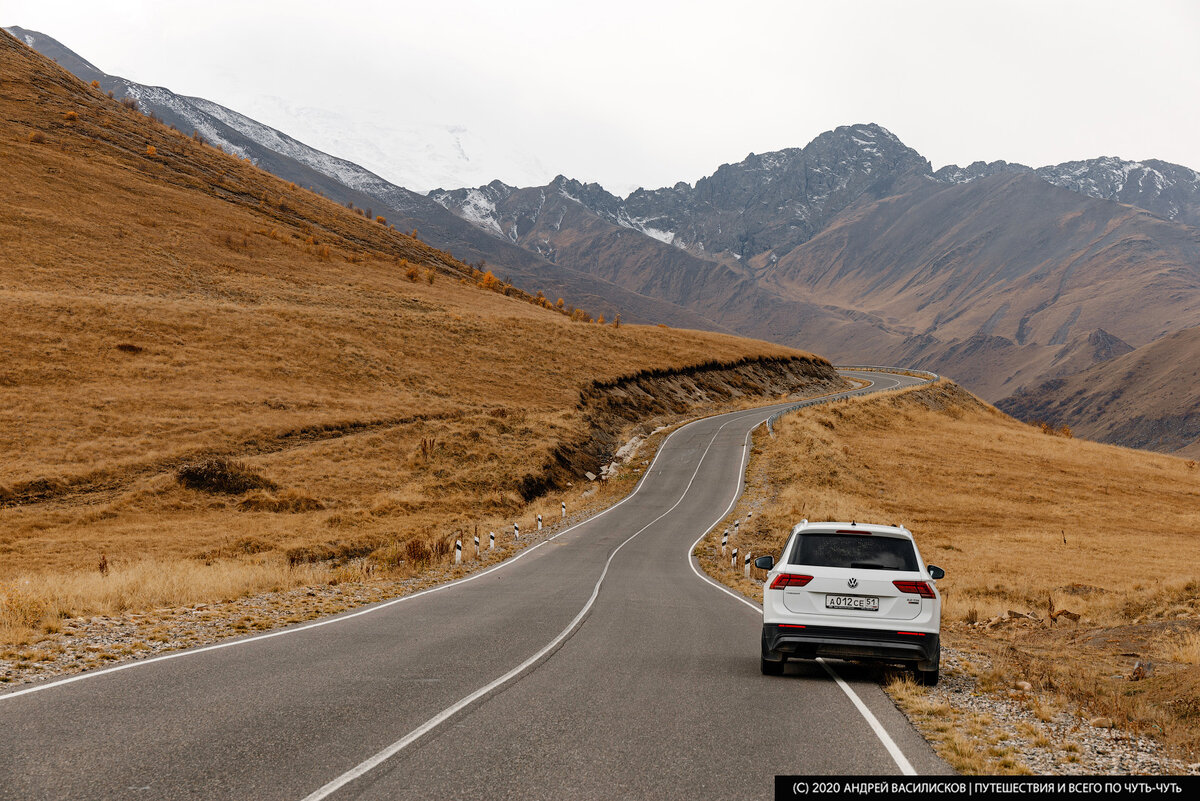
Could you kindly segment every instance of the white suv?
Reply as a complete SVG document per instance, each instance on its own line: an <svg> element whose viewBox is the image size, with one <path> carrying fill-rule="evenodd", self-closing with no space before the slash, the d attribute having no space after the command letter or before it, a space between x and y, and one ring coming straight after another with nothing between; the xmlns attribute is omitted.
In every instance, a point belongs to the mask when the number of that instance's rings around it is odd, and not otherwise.
<svg viewBox="0 0 1200 801"><path fill-rule="evenodd" d="M772 556L759 557L754 565L769 571L764 588L761 671L767 675L780 675L788 658L812 659L819 657L872 660L904 664L912 668L920 683L935 686L939 677L941 599L934 582L946 575L940 567L923 565L910 532L902 527L837 522L811 523L805 520L794 528L777 566Z"/></svg>

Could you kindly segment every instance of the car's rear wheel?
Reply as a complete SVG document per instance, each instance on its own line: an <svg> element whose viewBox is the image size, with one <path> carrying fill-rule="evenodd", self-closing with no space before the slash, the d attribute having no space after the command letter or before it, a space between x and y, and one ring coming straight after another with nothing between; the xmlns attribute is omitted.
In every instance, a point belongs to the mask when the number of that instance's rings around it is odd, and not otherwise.
<svg viewBox="0 0 1200 801"><path fill-rule="evenodd" d="M763 675L778 676L784 673L785 660L775 661L769 661L763 658L760 661L761 671Z"/></svg>
<svg viewBox="0 0 1200 801"><path fill-rule="evenodd" d="M940 669L936 667L932 670L914 670L915 677L918 684L925 686L932 687L938 685Z"/></svg>

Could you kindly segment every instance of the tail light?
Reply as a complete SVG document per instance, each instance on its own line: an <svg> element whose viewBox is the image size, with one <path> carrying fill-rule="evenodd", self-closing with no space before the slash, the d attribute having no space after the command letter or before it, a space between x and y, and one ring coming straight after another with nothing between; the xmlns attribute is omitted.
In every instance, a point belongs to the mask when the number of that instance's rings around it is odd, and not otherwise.
<svg viewBox="0 0 1200 801"><path fill-rule="evenodd" d="M812 580L813 576L785 573L779 573L770 585L770 589L784 589L788 587L803 587Z"/></svg>
<svg viewBox="0 0 1200 801"><path fill-rule="evenodd" d="M924 598L933 599L936 597L932 588L927 581L903 581L899 580L892 582L902 593L917 594Z"/></svg>

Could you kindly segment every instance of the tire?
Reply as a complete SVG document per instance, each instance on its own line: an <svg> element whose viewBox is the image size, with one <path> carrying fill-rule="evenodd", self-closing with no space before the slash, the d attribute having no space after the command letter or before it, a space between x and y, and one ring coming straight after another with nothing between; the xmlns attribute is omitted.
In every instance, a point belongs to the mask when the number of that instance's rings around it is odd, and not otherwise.
<svg viewBox="0 0 1200 801"><path fill-rule="evenodd" d="M771 676L778 676L783 675L785 663L783 660L777 661L769 661L765 659L760 659L761 674Z"/></svg>
<svg viewBox="0 0 1200 801"><path fill-rule="evenodd" d="M918 684L923 686L932 687L937 686L939 681L940 667L936 667L932 670L914 670L915 677Z"/></svg>

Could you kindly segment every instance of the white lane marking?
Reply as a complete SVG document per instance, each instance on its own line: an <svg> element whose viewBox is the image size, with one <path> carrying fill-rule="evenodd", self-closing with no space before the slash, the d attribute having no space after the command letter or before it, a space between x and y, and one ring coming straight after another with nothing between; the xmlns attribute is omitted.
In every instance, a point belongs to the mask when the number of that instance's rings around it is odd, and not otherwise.
<svg viewBox="0 0 1200 801"><path fill-rule="evenodd" d="M877 718L856 693L834 670L822 657L817 660L849 698L867 722L884 746L903 775L917 775L916 771L895 742Z"/></svg>
<svg viewBox="0 0 1200 801"><path fill-rule="evenodd" d="M301 801L320 801L379 766L427 733L465 708L525 672L558 646L578 628L595 602L613 559L624 546L669 514L683 502L715 441L725 427L747 415L740 415L725 422L714 433L697 464L692 476L677 501L667 510L626 539L610 554L587 602L571 622L553 640L532 656L503 675L443 710L389 746L305 797Z"/></svg>
<svg viewBox="0 0 1200 801"><path fill-rule="evenodd" d="M916 775L916 771L887 731L853 689L822 659L817 659L860 713L887 751L903 775ZM736 600L744 604L760 616L763 608L700 572L693 557L693 553L702 540L710 533L731 510L740 496L740 489L750 449L750 438L755 426L747 432L737 482L738 489L726 510L689 548L686 555L689 566L697 577ZM829 400L836 400L843 396L830 396ZM875 384L873 383L859 390L864 390Z"/></svg>
<svg viewBox="0 0 1200 801"><path fill-rule="evenodd" d="M633 491L621 501L543 541L490 568L463 578L346 614L272 632L171 653L93 671L88 671L46 683L0 695L0 702L89 679L156 663L249 644L278 637L294 634L349 620L473 581L513 564L539 548L581 526L595 521L635 497L642 488L669 440L685 429L710 417L690 421L669 435L662 445Z"/></svg>

